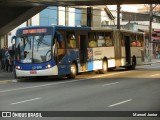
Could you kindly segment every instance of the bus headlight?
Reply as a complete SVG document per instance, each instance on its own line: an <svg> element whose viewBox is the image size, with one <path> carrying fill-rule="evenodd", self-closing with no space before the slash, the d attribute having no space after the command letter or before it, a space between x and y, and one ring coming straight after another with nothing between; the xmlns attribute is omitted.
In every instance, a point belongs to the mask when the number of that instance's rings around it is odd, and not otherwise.
<svg viewBox="0 0 160 120"><path fill-rule="evenodd" d="M52 67L49 63L46 67L47 69L48 67L48 69Z"/></svg>
<svg viewBox="0 0 160 120"><path fill-rule="evenodd" d="M16 69L21 69L21 67L20 66L16 66Z"/></svg>

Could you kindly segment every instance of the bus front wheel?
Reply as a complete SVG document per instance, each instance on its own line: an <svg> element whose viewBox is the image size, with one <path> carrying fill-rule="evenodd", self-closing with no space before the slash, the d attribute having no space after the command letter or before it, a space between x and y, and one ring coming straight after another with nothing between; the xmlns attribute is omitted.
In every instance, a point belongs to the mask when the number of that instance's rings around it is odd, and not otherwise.
<svg viewBox="0 0 160 120"><path fill-rule="evenodd" d="M70 74L67 75L67 78L70 79L74 79L76 76L77 72L77 68L75 63L72 63L70 67Z"/></svg>

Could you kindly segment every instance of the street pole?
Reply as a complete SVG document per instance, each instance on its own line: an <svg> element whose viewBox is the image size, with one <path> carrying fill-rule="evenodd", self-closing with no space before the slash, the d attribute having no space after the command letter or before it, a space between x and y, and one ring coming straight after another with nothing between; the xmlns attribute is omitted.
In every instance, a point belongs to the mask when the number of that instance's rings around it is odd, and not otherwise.
<svg viewBox="0 0 160 120"><path fill-rule="evenodd" d="M148 61L151 62L152 54L152 28L153 14L153 8L151 3L150 5L150 15L149 28L149 43L148 41L149 45L149 54Z"/></svg>

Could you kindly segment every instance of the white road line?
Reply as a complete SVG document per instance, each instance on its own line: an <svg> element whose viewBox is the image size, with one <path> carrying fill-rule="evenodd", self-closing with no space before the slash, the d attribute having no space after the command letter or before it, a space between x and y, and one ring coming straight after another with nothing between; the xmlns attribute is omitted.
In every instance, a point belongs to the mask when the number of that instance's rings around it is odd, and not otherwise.
<svg viewBox="0 0 160 120"><path fill-rule="evenodd" d="M98 78L110 76L124 73L128 72L132 72L131 71L127 71L125 72L121 72L109 74L97 76L92 77L83 79L73 80L63 82L59 82L48 84L41 85L37 86L33 86L21 88L13 89L6 90L0 91L0 93L8 92L22 90L34 88L42 87L54 85L63 84L67 83L76 82L84 80L90 80L88 79Z"/></svg>
<svg viewBox="0 0 160 120"><path fill-rule="evenodd" d="M130 100L127 100L117 103L107 106L109 107L113 107L124 103L132 101L132 99L128 99Z"/></svg>
<svg viewBox="0 0 160 120"><path fill-rule="evenodd" d="M155 76L160 75L160 74L155 74L151 75L151 77Z"/></svg>
<svg viewBox="0 0 160 120"><path fill-rule="evenodd" d="M11 104L13 105L22 103L32 101L37 100L42 98L33 98L35 99L31 99L18 102L12 103Z"/></svg>
<svg viewBox="0 0 160 120"><path fill-rule="evenodd" d="M64 83L75 82L73 81L68 81L66 82L61 82L55 83L47 84L36 86L26 87L22 88L12 89L0 91L0 93L6 92L15 91L27 89L35 88L48 86L60 84ZM78 80L77 79L77 81L78 81Z"/></svg>
<svg viewBox="0 0 160 120"><path fill-rule="evenodd" d="M101 86L106 86L116 84L120 82L113 82L115 83L104 84Z"/></svg>
<svg viewBox="0 0 160 120"><path fill-rule="evenodd" d="M154 67L150 66L152 67L147 67L148 69L153 68L160 68L160 66L152 66Z"/></svg>

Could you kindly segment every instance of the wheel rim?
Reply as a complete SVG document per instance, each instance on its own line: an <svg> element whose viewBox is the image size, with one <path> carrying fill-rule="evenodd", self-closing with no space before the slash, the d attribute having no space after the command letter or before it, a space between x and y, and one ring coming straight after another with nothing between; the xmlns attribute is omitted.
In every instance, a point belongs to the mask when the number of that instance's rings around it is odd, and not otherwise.
<svg viewBox="0 0 160 120"><path fill-rule="evenodd" d="M72 65L71 68L71 73L74 74L76 73L75 65Z"/></svg>
<svg viewBox="0 0 160 120"><path fill-rule="evenodd" d="M105 61L103 64L103 70L106 71L107 71L107 63Z"/></svg>

